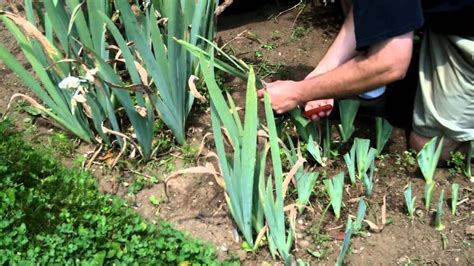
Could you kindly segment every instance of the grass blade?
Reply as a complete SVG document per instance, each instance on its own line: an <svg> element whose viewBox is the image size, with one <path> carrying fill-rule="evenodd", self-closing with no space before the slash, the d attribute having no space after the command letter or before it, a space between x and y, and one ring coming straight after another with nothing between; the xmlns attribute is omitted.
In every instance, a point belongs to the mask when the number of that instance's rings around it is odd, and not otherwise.
<svg viewBox="0 0 474 266"><path fill-rule="evenodd" d="M459 184L455 183L453 183L451 187L451 205L452 215L455 215L456 213L457 206L458 200Z"/></svg>
<svg viewBox="0 0 474 266"><path fill-rule="evenodd" d="M355 150L356 148L355 144L353 144L349 152L344 155L343 157L345 162L348 169L348 172L352 185L354 185L356 181L356 172L355 168L356 164Z"/></svg>
<svg viewBox="0 0 474 266"><path fill-rule="evenodd" d="M433 191L434 189L434 183L426 183L425 186L425 193L424 191L425 199L425 206L426 210L429 210L431 200Z"/></svg>
<svg viewBox="0 0 474 266"><path fill-rule="evenodd" d="M311 135L309 135L309 137L307 145L307 150L311 155L315 161L323 167L325 167L326 166L325 161L321 155L321 152L319 144L318 144L313 140L313 136Z"/></svg>
<svg viewBox="0 0 474 266"><path fill-rule="evenodd" d="M380 117L376 117L376 143L377 155L381 154L383 149L391 135L393 128L391 124L385 119Z"/></svg>
<svg viewBox="0 0 474 266"><path fill-rule="evenodd" d="M257 143L258 112L257 107L257 91L255 87L255 75L251 67L247 88L245 111L244 133L242 141L242 153L241 158L242 170L240 187L242 191L243 221L246 226L251 227L252 217L252 196L253 192L256 157Z"/></svg>
<svg viewBox="0 0 474 266"><path fill-rule="evenodd" d="M367 206L364 200L362 198L359 202L358 207L356 219L354 222L353 227L354 231L358 232L361 231L362 227L362 223L365 217Z"/></svg>
<svg viewBox="0 0 474 266"><path fill-rule="evenodd" d="M375 165L373 161L370 167L370 171L368 175L366 174L368 173L364 173L363 184L365 189L365 193L367 197L370 197L372 194L374 184L373 179L374 179Z"/></svg>
<svg viewBox="0 0 474 266"><path fill-rule="evenodd" d="M347 252L349 248L351 238L353 230L353 223L351 218L349 217L346 224L345 236L344 238L343 245L340 252L337 260L336 263L337 266L342 266L344 262Z"/></svg>
<svg viewBox="0 0 474 266"><path fill-rule="evenodd" d="M440 231L444 230L445 226L442 222L443 209L444 197L444 188L441 192L441 193L438 200L437 208L435 220L435 229L439 231Z"/></svg>
<svg viewBox="0 0 474 266"><path fill-rule="evenodd" d="M408 213L410 218L413 219L414 217L415 205L416 195L414 198L412 195L412 184L410 183L407 187L404 192L405 203L406 203Z"/></svg>

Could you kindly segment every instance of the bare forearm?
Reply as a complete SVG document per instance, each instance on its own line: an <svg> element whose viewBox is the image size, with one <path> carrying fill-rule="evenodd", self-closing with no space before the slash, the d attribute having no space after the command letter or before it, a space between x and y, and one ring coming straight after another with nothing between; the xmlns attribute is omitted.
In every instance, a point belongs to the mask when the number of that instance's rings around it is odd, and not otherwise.
<svg viewBox="0 0 474 266"><path fill-rule="evenodd" d="M356 45L353 16L352 7L350 9L344 23L341 28L337 36L332 44L313 72L311 76L313 76L327 72L341 65L351 59L355 57L358 53L355 49Z"/></svg>
<svg viewBox="0 0 474 266"><path fill-rule="evenodd" d="M340 66L324 74L300 82L296 88L299 100L303 103L314 99L339 98L360 94L361 93L402 78L405 74L411 57L412 37L412 33L409 33L395 39L379 45L373 48L366 53L361 53ZM393 51L398 48L397 52Z"/></svg>
<svg viewBox="0 0 474 266"><path fill-rule="evenodd" d="M356 95L390 82L394 80L389 68L374 67L374 65L370 65L370 60L360 58L364 56L359 56L356 58L352 59L338 68L323 75L302 81L299 90L299 98L302 103L316 99L337 98L341 98Z"/></svg>

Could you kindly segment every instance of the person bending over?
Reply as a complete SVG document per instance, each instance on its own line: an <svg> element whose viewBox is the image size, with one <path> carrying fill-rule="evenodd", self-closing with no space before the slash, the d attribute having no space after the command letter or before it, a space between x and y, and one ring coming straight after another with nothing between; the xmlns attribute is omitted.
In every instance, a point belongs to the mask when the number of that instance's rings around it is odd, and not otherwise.
<svg viewBox="0 0 474 266"><path fill-rule="evenodd" d="M474 16L474 0L396 0L354 0L349 6L346 18L335 40L314 70L303 81L281 80L266 84L266 90L271 98L273 110L279 114L289 111L299 105L305 105L305 109L312 109L322 105L334 103L334 99L354 96L404 78L411 60L413 46L414 30L423 28L423 37L420 51L419 72L419 81L414 104L412 131L410 135L410 146L419 151L428 140L435 136L445 136L441 160L448 160L450 152L465 149L467 142L474 140L474 29L472 23ZM330 111L311 117L315 120L329 115ZM263 97L263 91L259 91L259 96Z"/></svg>

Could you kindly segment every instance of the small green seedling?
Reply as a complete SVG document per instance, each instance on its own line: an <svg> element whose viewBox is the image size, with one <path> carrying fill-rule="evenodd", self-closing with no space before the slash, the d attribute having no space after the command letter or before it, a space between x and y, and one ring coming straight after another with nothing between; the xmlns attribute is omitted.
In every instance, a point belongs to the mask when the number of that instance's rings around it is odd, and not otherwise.
<svg viewBox="0 0 474 266"><path fill-rule="evenodd" d="M377 151L376 149L370 147L370 140L366 139L362 139L356 138L354 142L355 147L356 145L355 151L356 157L356 161L358 173L358 179L362 179L374 160L376 155Z"/></svg>
<svg viewBox="0 0 474 266"><path fill-rule="evenodd" d="M339 254L338 258L336 262L336 266L340 266L344 264L343 263L345 259L345 257L349 248L351 238L353 230L353 223L351 218L349 216L346 224L345 235L343 243L343 245Z"/></svg>
<svg viewBox="0 0 474 266"><path fill-rule="evenodd" d="M437 143L438 138L434 137L429 141L425 144L421 151L418 153L417 158L418 164L427 184L433 183L433 179L436 168L441 154L443 139L440 140L438 144Z"/></svg>
<svg viewBox="0 0 474 266"><path fill-rule="evenodd" d="M436 216L435 221L435 229L439 231L444 230L445 227L443 223L442 222L443 207L444 197L444 189L443 189L440 194L437 206Z"/></svg>
<svg viewBox="0 0 474 266"><path fill-rule="evenodd" d="M154 195L150 196L149 199L150 203L154 205L155 206L159 206L161 202L160 199L159 199Z"/></svg>
<svg viewBox="0 0 474 266"><path fill-rule="evenodd" d="M431 200L433 191L434 189L434 183L426 183L425 186L424 194L425 198L425 206L426 210L429 210Z"/></svg>
<svg viewBox="0 0 474 266"><path fill-rule="evenodd" d="M304 171L300 174L295 174L296 180L296 184L298 197L296 201L298 210L301 213L306 205L308 204L309 200L310 197L314 187L319 176L319 172L312 172Z"/></svg>
<svg viewBox="0 0 474 266"><path fill-rule="evenodd" d="M353 225L353 228L355 232L357 232L361 231L362 227L362 223L365 217L367 206L364 200L362 198L359 202L358 207L356 219Z"/></svg>
<svg viewBox="0 0 474 266"><path fill-rule="evenodd" d="M415 207L416 195L414 198L412 195L412 184L410 183L404 192L405 201L407 208L409 216L412 220L414 217L414 212L416 208Z"/></svg>
<svg viewBox="0 0 474 266"><path fill-rule="evenodd" d="M376 117L376 143L377 155L381 154L382 151L388 140L391 135L393 128L391 124L385 119L380 117Z"/></svg>
<svg viewBox="0 0 474 266"><path fill-rule="evenodd" d="M447 237L446 234L442 233L440 233L441 237L442 245L443 250L446 250L448 246L449 242Z"/></svg>
<svg viewBox="0 0 474 266"><path fill-rule="evenodd" d="M455 215L457 207L458 197L459 185L457 183L453 183L451 187L451 207L452 215Z"/></svg>
<svg viewBox="0 0 474 266"><path fill-rule="evenodd" d="M339 108L341 119L341 124L339 124L339 128L342 140L345 144L351 137L354 131L355 131L354 122L360 103L358 100L353 100L348 99L344 100L339 100Z"/></svg>
<svg viewBox="0 0 474 266"><path fill-rule="evenodd" d="M438 138L434 137L429 141L425 144L421 151L418 153L417 158L418 164L426 182L425 189L425 205L426 209L429 209L432 194L434 187L434 183L433 179L439 158L441 154L443 139L442 139L437 143Z"/></svg>
<svg viewBox="0 0 474 266"><path fill-rule="evenodd" d="M356 181L355 164L356 160L355 155L355 145L352 145L350 151L343 156L346 164L347 166L348 172L352 185L354 185Z"/></svg>
<svg viewBox="0 0 474 266"><path fill-rule="evenodd" d="M297 266L310 266L310 264L306 262L301 259L297 259Z"/></svg>
<svg viewBox="0 0 474 266"><path fill-rule="evenodd" d="M374 161L372 161L372 163L370 167L370 171L368 176L367 173L364 173L363 184L365 189L365 193L367 197L370 197L372 194L374 184L373 179L374 178L375 166Z"/></svg>
<svg viewBox="0 0 474 266"><path fill-rule="evenodd" d="M335 176L331 179L327 179L323 180L326 190L330 198L331 204L337 220L340 216L340 210L341 210L343 194L344 180L344 174L345 173L341 172Z"/></svg>

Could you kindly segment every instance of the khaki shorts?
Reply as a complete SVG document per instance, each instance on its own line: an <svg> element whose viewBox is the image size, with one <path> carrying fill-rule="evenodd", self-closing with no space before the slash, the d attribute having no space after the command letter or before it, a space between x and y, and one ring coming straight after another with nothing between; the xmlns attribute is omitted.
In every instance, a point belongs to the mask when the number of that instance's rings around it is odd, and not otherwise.
<svg viewBox="0 0 474 266"><path fill-rule="evenodd" d="M474 140L474 37L462 37L450 35L443 35L428 31L424 37L420 53L419 72L420 81L416 95L413 120L413 130L424 137L445 136L461 142Z"/></svg>

